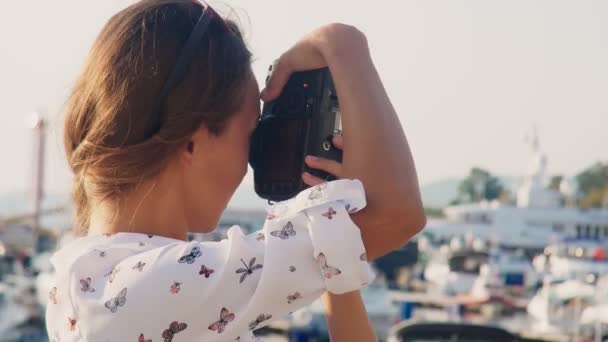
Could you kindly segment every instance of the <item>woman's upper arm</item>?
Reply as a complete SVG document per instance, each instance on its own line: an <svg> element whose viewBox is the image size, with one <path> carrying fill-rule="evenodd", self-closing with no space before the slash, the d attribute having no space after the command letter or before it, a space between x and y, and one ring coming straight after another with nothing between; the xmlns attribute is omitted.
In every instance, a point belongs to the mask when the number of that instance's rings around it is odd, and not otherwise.
<svg viewBox="0 0 608 342"><path fill-rule="evenodd" d="M340 103L344 136L343 176L360 179L366 188L368 203L366 210L355 216L355 221L361 227L368 252L372 258L381 256L401 245L424 227L425 219L413 157L400 120L390 100L372 60L371 55L364 36L356 30L342 25L336 25L332 32L336 44L327 44L324 50L324 54L334 79Z"/></svg>

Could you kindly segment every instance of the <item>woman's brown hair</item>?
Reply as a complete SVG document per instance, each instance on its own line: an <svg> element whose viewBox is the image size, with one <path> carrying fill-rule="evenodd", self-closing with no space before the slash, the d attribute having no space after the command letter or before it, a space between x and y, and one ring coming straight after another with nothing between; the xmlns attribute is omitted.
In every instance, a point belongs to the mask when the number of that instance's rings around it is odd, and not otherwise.
<svg viewBox="0 0 608 342"><path fill-rule="evenodd" d="M88 229L90 203L104 201L115 203L141 183L158 175L172 155L186 144L191 136L202 125L214 134L220 134L226 122L241 107L244 88L249 76L251 56L235 23L228 20L225 25L217 20L211 23L197 48L185 78L169 94L160 109L162 125L157 133L149 138L144 135L155 102L178 57L181 50L202 13L202 6L190 0L142 0L114 15L105 26L94 43L81 74L75 85L67 104L64 132L64 142L69 164L74 174L73 195L76 207L75 232L84 233Z"/></svg>

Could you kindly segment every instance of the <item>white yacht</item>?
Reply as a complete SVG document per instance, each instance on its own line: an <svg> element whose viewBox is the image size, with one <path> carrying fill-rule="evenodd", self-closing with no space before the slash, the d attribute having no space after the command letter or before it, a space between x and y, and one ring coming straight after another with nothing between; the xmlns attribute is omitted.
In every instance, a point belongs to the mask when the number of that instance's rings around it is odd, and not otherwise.
<svg viewBox="0 0 608 342"><path fill-rule="evenodd" d="M493 251L490 255L487 262L481 266L479 274L472 287L471 294L474 298L486 298L500 301L513 307L519 307L524 308L527 301L536 291L541 282L541 278L532 265L529 259L521 252L516 253Z"/></svg>
<svg viewBox="0 0 608 342"><path fill-rule="evenodd" d="M428 284L428 293L432 294L452 296L467 294L471 291L476 280L479 276L481 266L487 262L488 258L488 252L481 250L477 250L470 248L462 248L459 246L458 239L453 239L449 245L444 245L440 247L438 252L431 257L424 271L424 279Z"/></svg>
<svg viewBox="0 0 608 342"><path fill-rule="evenodd" d="M533 261L534 266L537 271L546 275L550 275L554 278L563 279L573 277L598 277L608 273L608 239L588 239L566 238L558 242L549 245L545 248L543 253L535 257Z"/></svg>
<svg viewBox="0 0 608 342"><path fill-rule="evenodd" d="M28 322L40 319L41 312L40 312L35 294L35 286L33 278L23 275L8 274L3 276L3 278L0 282L0 335L8 341L22 337L18 329L27 327Z"/></svg>
<svg viewBox="0 0 608 342"><path fill-rule="evenodd" d="M608 236L608 208L581 211L570 204L575 202L578 195L576 181L566 178L561 183L559 191L547 188L548 181L547 172L548 159L540 148L538 136L534 133L530 142L532 153L528 168L516 193L516 204L506 204L495 201L450 206L444 209L446 220L429 222L426 230L436 238L443 239L469 232L476 236L494 241L505 247L523 248L541 251L547 245L564 237L571 237L600 239Z"/></svg>
<svg viewBox="0 0 608 342"><path fill-rule="evenodd" d="M536 321L533 326L535 331L570 333L575 333L578 328L581 313L596 302L596 288L591 279L575 278L565 280L561 279L554 280L550 276L545 278L543 286L530 301L527 307L528 314Z"/></svg>
<svg viewBox="0 0 608 342"><path fill-rule="evenodd" d="M580 324L585 325L591 325L596 326L599 322L599 325L608 328L608 276L599 277L595 287L595 303L591 306L583 310L580 317Z"/></svg>

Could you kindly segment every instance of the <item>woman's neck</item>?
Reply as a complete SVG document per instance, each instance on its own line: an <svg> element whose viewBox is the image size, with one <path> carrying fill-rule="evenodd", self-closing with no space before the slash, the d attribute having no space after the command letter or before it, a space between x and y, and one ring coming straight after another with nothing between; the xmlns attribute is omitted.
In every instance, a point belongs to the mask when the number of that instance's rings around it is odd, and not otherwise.
<svg viewBox="0 0 608 342"><path fill-rule="evenodd" d="M100 203L91 203L89 234L113 234L121 232L131 232L158 235L187 241L187 234L190 229L181 198L169 187L154 185L141 186L140 188L129 195L114 203L107 201Z"/></svg>

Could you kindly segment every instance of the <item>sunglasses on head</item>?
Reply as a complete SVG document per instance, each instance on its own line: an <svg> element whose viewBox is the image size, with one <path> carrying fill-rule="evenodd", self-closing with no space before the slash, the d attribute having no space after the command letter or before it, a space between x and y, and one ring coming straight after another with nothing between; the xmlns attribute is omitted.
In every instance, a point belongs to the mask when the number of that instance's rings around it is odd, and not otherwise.
<svg viewBox="0 0 608 342"><path fill-rule="evenodd" d="M193 0L193 3L202 7L202 13L185 43L173 68L163 86L161 92L156 101L145 131L144 140L148 139L157 133L160 129L162 124L161 119L161 108L163 103L173 88L175 88L183 79L195 53L200 41L207 31L212 21L219 23L227 32L232 32L227 24L219 14L210 6L206 2L202 1Z"/></svg>

